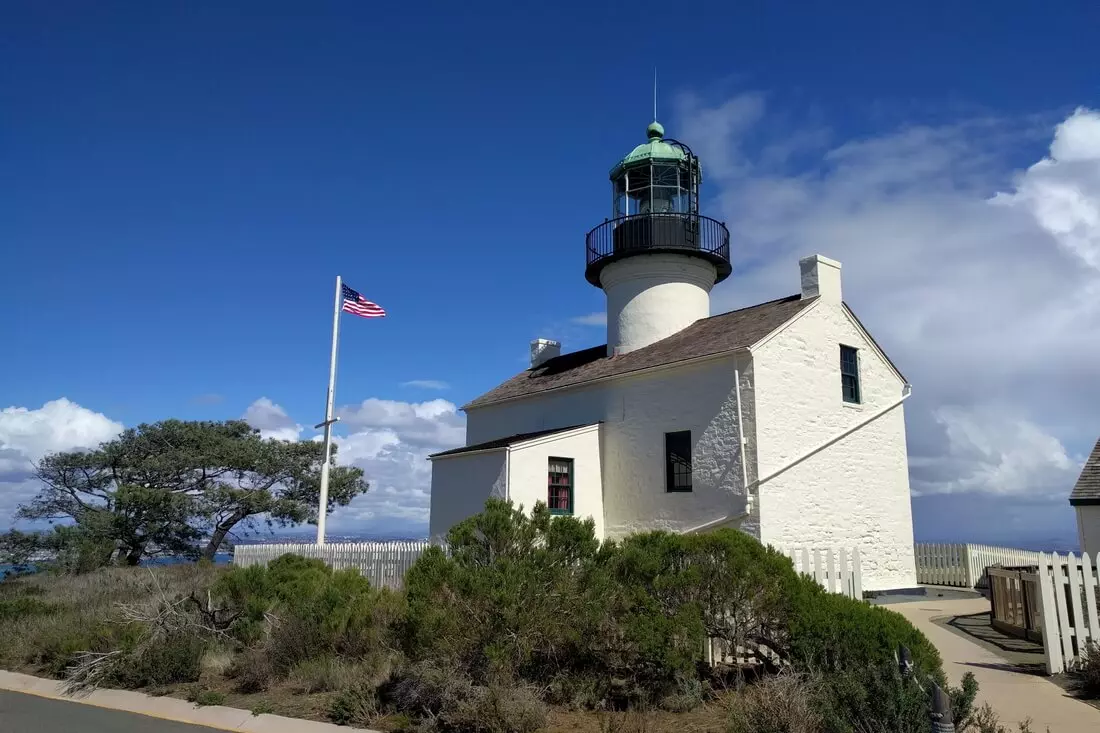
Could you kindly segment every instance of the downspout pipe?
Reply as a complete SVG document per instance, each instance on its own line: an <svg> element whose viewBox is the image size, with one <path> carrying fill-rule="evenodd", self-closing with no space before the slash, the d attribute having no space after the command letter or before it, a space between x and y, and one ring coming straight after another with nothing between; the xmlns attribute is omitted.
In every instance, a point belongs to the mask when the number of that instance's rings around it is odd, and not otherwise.
<svg viewBox="0 0 1100 733"><path fill-rule="evenodd" d="M786 464L746 486L747 511L733 514L681 531L681 534L690 534L747 518L752 512L752 497L762 484L781 474L893 410L912 395L911 385L907 383L903 386L903 393L900 398L883 408L807 451ZM742 435L742 458L744 452Z"/></svg>

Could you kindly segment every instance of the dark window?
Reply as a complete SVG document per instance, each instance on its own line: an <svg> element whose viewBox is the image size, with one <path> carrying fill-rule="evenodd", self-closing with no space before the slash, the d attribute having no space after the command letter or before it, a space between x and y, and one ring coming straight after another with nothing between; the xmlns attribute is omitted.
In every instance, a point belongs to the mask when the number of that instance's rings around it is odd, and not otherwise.
<svg viewBox="0 0 1100 733"><path fill-rule="evenodd" d="M859 375L858 353L856 348L840 345L840 362L842 381L842 395L845 402L857 404L861 402L861 395Z"/></svg>
<svg viewBox="0 0 1100 733"><path fill-rule="evenodd" d="M671 492L692 492L691 431L679 431L666 433L666 491Z"/></svg>
<svg viewBox="0 0 1100 733"><path fill-rule="evenodd" d="M548 506L552 514L559 515L569 515L573 513L573 459L559 458L550 457L548 461Z"/></svg>

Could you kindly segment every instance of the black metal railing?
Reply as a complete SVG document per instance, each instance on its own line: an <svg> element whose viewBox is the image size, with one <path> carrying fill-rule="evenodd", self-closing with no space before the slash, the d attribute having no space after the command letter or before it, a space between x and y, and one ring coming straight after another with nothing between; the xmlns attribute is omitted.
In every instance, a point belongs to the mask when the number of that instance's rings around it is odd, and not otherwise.
<svg viewBox="0 0 1100 733"><path fill-rule="evenodd" d="M702 215L690 213L655 213L624 216L609 220L594 228L586 236L586 278L594 285L600 286L599 274L603 267L612 262L634 254L663 252L690 253L711 261L718 270L717 282L723 280L731 273L728 230L723 223Z"/></svg>

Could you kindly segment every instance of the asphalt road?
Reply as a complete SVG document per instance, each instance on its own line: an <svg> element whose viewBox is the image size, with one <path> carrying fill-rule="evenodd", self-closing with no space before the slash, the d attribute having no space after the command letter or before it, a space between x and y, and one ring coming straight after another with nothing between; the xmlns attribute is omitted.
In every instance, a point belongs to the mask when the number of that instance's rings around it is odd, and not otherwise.
<svg viewBox="0 0 1100 733"><path fill-rule="evenodd" d="M53 700L25 694L0 691L0 733L214 733L216 729L167 721L131 713L109 710L72 702Z"/></svg>

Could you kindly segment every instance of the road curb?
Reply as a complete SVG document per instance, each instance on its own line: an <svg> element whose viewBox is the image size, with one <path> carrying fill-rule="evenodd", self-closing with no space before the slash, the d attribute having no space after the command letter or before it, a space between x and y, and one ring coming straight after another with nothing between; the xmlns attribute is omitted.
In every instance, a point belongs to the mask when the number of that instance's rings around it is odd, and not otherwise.
<svg viewBox="0 0 1100 733"><path fill-rule="evenodd" d="M0 670L0 690L32 695L44 698L137 714L158 719L237 733L346 733L353 730L365 733L379 733L375 731L268 714L254 715L249 711L221 706L198 706L187 701L169 697L156 697L133 691L98 689L84 694L66 695L60 682L24 674Z"/></svg>

